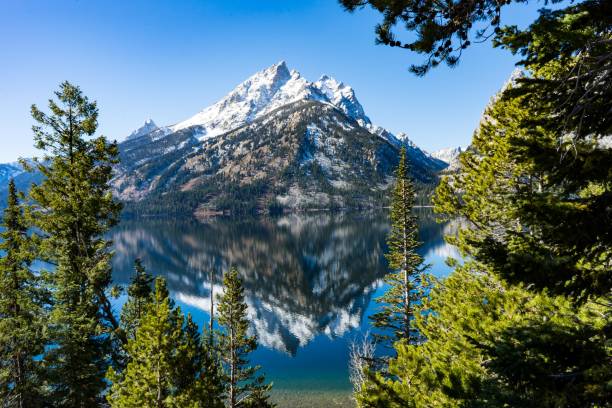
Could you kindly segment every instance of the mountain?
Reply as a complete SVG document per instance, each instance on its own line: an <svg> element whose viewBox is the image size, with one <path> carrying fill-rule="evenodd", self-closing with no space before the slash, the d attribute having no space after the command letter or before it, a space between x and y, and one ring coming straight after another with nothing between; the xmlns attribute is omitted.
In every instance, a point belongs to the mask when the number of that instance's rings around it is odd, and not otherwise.
<svg viewBox="0 0 612 408"><path fill-rule="evenodd" d="M159 128L152 119L147 119L142 126L131 133L126 139L135 139L142 136L149 134Z"/></svg>
<svg viewBox="0 0 612 408"><path fill-rule="evenodd" d="M19 163L7 163L5 164L0 164L0 180L7 180L7 181L11 178L13 178L19 174L23 172L23 169Z"/></svg>
<svg viewBox="0 0 612 408"><path fill-rule="evenodd" d="M36 183L40 181L42 177L40 173L36 172L31 173L24 170L20 163L14 162L15 163L0 164L0 209L5 207L8 194L8 184L10 179L13 178L18 191L28 191L32 183Z"/></svg>
<svg viewBox="0 0 612 408"><path fill-rule="evenodd" d="M376 206L390 185L390 177L397 162L397 148L383 139L375 136L333 106L312 100L299 100L275 110L251 122L217 137L198 138L204 131L202 125L196 125L174 132L154 142L154 134L121 145L121 165L113 185L119 197L136 205L138 212L151 213L161 205L160 212L179 211L265 211L274 208L295 209ZM414 174L422 183L432 183L435 175L421 166L414 166Z"/></svg>
<svg viewBox="0 0 612 408"><path fill-rule="evenodd" d="M385 205L398 157L398 150L405 145L411 164L411 170L419 187L428 192L437 181L437 173L448 166L445 162L431 156L412 143L405 134L395 135L382 127L372 124L351 87L325 74L313 82L303 78L299 72L289 69L285 62L279 62L255 74L240 84L219 101L185 120L172 125L159 127L151 118L119 144L121 163L116 167L112 185L114 194L126 204L126 214L197 213L201 215L222 212L258 212L356 207L373 207Z"/></svg>
<svg viewBox="0 0 612 408"><path fill-rule="evenodd" d="M155 129L136 138L130 137L120 144L121 161L112 184L116 195L128 204L127 211L142 214L177 212L215 213L219 211L240 211L301 210L317 208L372 207L384 204L397 162L399 148L406 146L411 163L413 175L420 185L433 185L437 179L436 173L448 165L432 157L412 143L404 134L395 135L383 128L372 124L351 87L327 75L312 83L295 70L289 70L285 62L279 62L251 76L220 100L189 118L176 124Z"/></svg>
<svg viewBox="0 0 612 408"><path fill-rule="evenodd" d="M432 157L442 161L450 165L452 163L458 158L459 154L463 151L461 147L450 147L448 148L440 149L430 154Z"/></svg>
<svg viewBox="0 0 612 408"><path fill-rule="evenodd" d="M289 70L285 62L281 61L255 74L239 85L226 96L213 105L204 109L190 118L169 127L169 131L173 132L198 126L198 139L203 140L223 134L244 124L250 123L280 107L301 100L308 100L319 101L332 104L341 110L349 117L365 125L370 123L351 88L327 76L323 76L317 82L310 82L305 79L295 70Z"/></svg>

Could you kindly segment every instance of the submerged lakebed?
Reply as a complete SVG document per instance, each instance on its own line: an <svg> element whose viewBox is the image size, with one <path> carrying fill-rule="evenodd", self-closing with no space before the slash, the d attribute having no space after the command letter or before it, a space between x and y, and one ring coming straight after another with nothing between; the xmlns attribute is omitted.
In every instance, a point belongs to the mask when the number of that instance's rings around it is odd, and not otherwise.
<svg viewBox="0 0 612 408"><path fill-rule="evenodd" d="M268 381L274 382L273 398L282 407L351 406L351 385L348 378L349 343L370 329L368 317L378 308L374 300L384 292L383 277L387 272L386 239L389 229L388 212L382 211L361 213L332 213L294 214L278 217L240 220L216 218L203 222L192 219L147 219L125 220L108 234L114 243L113 277L116 284L127 285L132 277L134 258L141 258L149 273L166 278L171 295L183 312L191 314L200 327L209 321L210 290L220 294L222 274L232 266L238 267L244 285L252 331L257 334L259 347L251 356L252 363L261 365ZM438 277L445 277L452 270L445 263L446 258L459 256L455 248L446 243L443 237L455 230L451 223L437 223L431 209L418 209L419 238L423 243L419 251L430 266L429 272ZM118 310L126 297L121 297L114 304Z"/></svg>

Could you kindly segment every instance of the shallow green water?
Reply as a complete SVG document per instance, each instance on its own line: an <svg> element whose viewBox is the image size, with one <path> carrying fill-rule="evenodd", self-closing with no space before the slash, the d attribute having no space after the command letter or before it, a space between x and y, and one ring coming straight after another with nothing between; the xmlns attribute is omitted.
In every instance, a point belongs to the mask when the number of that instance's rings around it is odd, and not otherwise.
<svg viewBox="0 0 612 408"><path fill-rule="evenodd" d="M348 346L351 340L369 329L368 317L375 309L374 299L384 291L381 279L387 271L385 239L389 228L386 213L321 213L239 221L224 219L214 219L207 222L181 219L154 219L125 221L111 233L116 253L114 259L114 280L124 285L129 282L135 257L140 257L149 271L166 277L171 294L185 313L191 313L200 325L208 321L210 291L219 292L222 273L232 265L237 266L243 279L253 332L258 335L260 347L252 356L254 362L262 365L268 379L274 382L274 399L282 407L315 407L352 406L348 376ZM456 250L443 241L443 235L453 230L450 225L436 223L430 210L419 210L419 235L423 244L421 251L433 274L444 277L450 271L443 261L449 256L457 256ZM118 299L116 308L125 300Z"/></svg>

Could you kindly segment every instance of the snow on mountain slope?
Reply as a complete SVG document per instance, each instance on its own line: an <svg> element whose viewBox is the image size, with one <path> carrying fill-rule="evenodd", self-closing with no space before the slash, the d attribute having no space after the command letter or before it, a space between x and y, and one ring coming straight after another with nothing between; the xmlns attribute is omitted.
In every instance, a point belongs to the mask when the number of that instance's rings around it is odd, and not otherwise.
<svg viewBox="0 0 612 408"><path fill-rule="evenodd" d="M240 84L222 99L188 119L173 125L159 128L150 120L142 127L131 134L127 139L133 139L147 134L151 136L152 141L158 140L176 132L191 129L194 136L201 141L207 140L249 124L258 119L281 107L286 106L298 101L316 101L333 106L341 111L349 118L355 120L360 127L398 147L405 145L415 154L414 160L426 162L433 167L443 168L444 164L433 158L419 148L402 133L395 135L382 127L372 124L351 87L327 75L322 75L318 81L311 82L304 78L295 70L289 70L285 62L281 61L253 75Z"/></svg>
<svg viewBox="0 0 612 408"><path fill-rule="evenodd" d="M322 92L330 103L339 108L348 116L354 119L362 126L366 126L371 124L370 119L365 114L363 108L356 98L354 91L351 87L339 82L335 79L324 74L320 79L313 84L318 89Z"/></svg>
<svg viewBox="0 0 612 408"><path fill-rule="evenodd" d="M142 126L131 133L126 139L134 139L151 133L159 128L152 119L147 119Z"/></svg>
<svg viewBox="0 0 612 408"><path fill-rule="evenodd" d="M169 127L172 132L199 125L199 140L205 140L227 132L257 119L278 108L300 100L313 100L331 104L335 106L363 126L370 123L355 95L353 89L327 76L323 76L318 82L311 82L302 77L298 71L289 70L285 62L281 61L255 74L239 85L221 100L186 120Z"/></svg>
<svg viewBox="0 0 612 408"><path fill-rule="evenodd" d="M15 163L0 164L0 180L4 183L8 183L9 179L16 176L24 171L22 167L19 163L13 162Z"/></svg>
<svg viewBox="0 0 612 408"><path fill-rule="evenodd" d="M456 160L459 155L463 151L461 147L450 147L448 148L444 148L436 151L430 154L433 157L446 163L450 164Z"/></svg>

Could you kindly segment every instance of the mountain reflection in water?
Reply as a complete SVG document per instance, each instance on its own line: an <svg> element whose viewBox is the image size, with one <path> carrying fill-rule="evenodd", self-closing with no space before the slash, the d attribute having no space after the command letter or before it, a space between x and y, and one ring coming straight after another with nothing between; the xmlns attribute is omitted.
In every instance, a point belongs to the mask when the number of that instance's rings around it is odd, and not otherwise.
<svg viewBox="0 0 612 408"><path fill-rule="evenodd" d="M220 294L222 274L232 266L238 267L244 283L250 321L261 345L294 355L318 335L337 338L368 324L364 316L373 299L374 292L382 285L381 279L388 270L384 256L389 225L387 212L363 213L330 213L296 214L273 218L239 220L215 219L205 222L181 219L142 219L125 221L110 234L116 251L114 259L114 279L117 284L128 284L132 275L134 258L140 257L149 272L166 277L171 294L178 303L208 313L210 308L211 271L214 276L213 291ZM445 275L449 271L442 261L449 256L458 256L453 248L443 241L444 232L448 233L449 225L437 224L430 210L419 210L419 235L423 243L421 253L432 266L431 271L437 275Z"/></svg>

